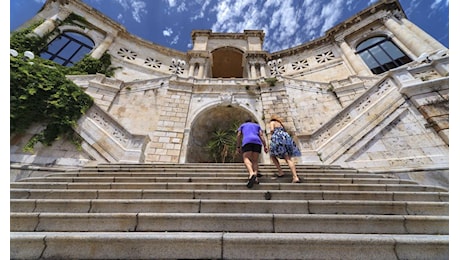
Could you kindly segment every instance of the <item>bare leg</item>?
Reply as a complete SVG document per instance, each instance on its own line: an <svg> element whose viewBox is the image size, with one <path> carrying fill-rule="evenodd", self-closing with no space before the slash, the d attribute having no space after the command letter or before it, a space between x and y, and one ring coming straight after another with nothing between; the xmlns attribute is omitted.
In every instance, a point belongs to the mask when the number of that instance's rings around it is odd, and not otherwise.
<svg viewBox="0 0 460 260"><path fill-rule="evenodd" d="M286 154L284 157L284 158L286 161L287 162L292 174L292 181L293 183L301 181L300 180L296 172L296 168L295 164L290 156Z"/></svg>
<svg viewBox="0 0 460 260"><path fill-rule="evenodd" d="M278 159L274 156L270 156L272 161L276 167L278 171L278 176L280 177L284 175L284 174L281 167L279 162Z"/></svg>
<svg viewBox="0 0 460 260"><path fill-rule="evenodd" d="M254 173L257 177L258 170L258 165L259 153L255 152L252 152L251 158L252 164L253 173ZM259 184L258 176L257 178L256 176L256 183Z"/></svg>
<svg viewBox="0 0 460 260"><path fill-rule="evenodd" d="M253 162L251 161L252 157L252 152L248 151L243 153L243 161L247 169L249 174L249 178L253 175L255 174L253 168Z"/></svg>
<svg viewBox="0 0 460 260"><path fill-rule="evenodd" d="M250 151L243 153L243 160L249 174L249 179L247 185L248 188L252 188L255 183L259 183L257 177L257 172L253 170L255 166L256 170L258 165L257 166L258 153L252 152L253 151Z"/></svg>

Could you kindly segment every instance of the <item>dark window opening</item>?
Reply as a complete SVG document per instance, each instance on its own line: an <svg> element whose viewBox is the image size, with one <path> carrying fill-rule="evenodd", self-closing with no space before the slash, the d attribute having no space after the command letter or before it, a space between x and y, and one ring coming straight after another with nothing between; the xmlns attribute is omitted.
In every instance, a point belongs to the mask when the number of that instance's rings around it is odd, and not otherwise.
<svg viewBox="0 0 460 260"><path fill-rule="evenodd" d="M357 52L364 61L371 71L375 74L380 74L387 71L413 61L404 53L387 37L380 36L368 39L358 45Z"/></svg>
<svg viewBox="0 0 460 260"><path fill-rule="evenodd" d="M46 50L41 51L40 57L51 60L64 66L73 66L77 62L84 58L83 57L93 49L94 44L91 39L81 34L72 32L65 32L52 41L47 47Z"/></svg>

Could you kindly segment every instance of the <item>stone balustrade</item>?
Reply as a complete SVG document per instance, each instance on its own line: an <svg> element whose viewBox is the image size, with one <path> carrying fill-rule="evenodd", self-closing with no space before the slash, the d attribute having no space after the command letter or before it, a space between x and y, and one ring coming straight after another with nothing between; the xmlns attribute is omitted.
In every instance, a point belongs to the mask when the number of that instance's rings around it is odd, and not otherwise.
<svg viewBox="0 0 460 260"><path fill-rule="evenodd" d="M97 105L93 105L82 118L81 117L76 128L77 133L91 146L83 146L91 149L94 151L86 151L91 154L96 153L104 158L108 162L144 162L144 153L145 147L150 140L148 136L146 135L133 134L128 131Z"/></svg>

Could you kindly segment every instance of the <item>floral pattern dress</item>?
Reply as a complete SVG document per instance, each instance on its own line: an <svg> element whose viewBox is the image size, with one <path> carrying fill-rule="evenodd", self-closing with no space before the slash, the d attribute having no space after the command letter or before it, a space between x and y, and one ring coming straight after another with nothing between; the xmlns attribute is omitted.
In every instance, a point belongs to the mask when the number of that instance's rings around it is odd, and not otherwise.
<svg viewBox="0 0 460 260"><path fill-rule="evenodd" d="M271 137L270 148L270 154L271 156L275 156L281 159L284 159L284 155L287 154L291 156L292 157L296 157L301 156L301 153L290 135L286 132L284 128L280 127L276 127Z"/></svg>

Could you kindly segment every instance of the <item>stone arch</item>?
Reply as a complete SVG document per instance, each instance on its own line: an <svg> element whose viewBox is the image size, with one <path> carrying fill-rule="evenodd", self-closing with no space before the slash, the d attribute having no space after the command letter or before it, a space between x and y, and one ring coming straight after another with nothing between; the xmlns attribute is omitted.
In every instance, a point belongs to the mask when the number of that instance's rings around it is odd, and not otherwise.
<svg viewBox="0 0 460 260"><path fill-rule="evenodd" d="M256 116L251 112L241 107L228 104L218 104L204 109L196 115L191 124L187 147L186 158L186 163L213 163L215 162L211 155L209 155L206 149L206 145L211 139L212 134L216 129L225 130L232 129L236 123L238 126L249 118L256 120ZM234 162L242 162L241 154L235 157Z"/></svg>
<svg viewBox="0 0 460 260"><path fill-rule="evenodd" d="M375 30L361 35L350 43L350 47L354 50L356 50L358 45L359 45L363 42L371 38L378 37L387 37L391 39L395 38L394 37L394 35L390 32L382 30Z"/></svg>
<svg viewBox="0 0 460 260"><path fill-rule="evenodd" d="M243 51L234 47L229 47L228 46L224 47L218 48L212 51L212 78L244 78L244 58Z"/></svg>

